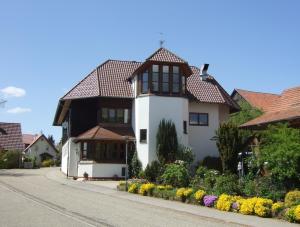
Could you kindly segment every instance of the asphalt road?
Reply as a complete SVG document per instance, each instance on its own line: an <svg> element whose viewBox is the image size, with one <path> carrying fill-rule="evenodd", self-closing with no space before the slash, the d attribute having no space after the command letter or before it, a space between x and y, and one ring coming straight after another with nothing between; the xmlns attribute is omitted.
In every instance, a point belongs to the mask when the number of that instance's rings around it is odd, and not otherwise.
<svg viewBox="0 0 300 227"><path fill-rule="evenodd" d="M234 222L222 221L221 219L197 215L187 212L182 212L172 208L172 206L182 206L191 207L189 205L149 198L148 197L146 202L140 202L141 196L130 195L130 199L126 198L128 193L124 193L114 190L102 187L64 179L54 180L48 177L50 173L57 170L50 169L30 170L0 170L0 226L28 226L32 227L37 226L144 226L228 226L243 226ZM157 205L157 202L162 204L163 206Z"/></svg>

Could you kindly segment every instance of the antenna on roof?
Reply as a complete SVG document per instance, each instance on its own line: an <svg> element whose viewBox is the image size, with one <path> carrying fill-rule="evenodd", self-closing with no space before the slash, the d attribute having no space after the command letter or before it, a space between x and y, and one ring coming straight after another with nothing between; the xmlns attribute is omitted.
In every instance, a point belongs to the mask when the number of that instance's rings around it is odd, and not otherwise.
<svg viewBox="0 0 300 227"><path fill-rule="evenodd" d="M165 40L162 39L164 34L161 32L159 32L159 33L161 37L160 41L159 39L160 48L162 48L165 41Z"/></svg>

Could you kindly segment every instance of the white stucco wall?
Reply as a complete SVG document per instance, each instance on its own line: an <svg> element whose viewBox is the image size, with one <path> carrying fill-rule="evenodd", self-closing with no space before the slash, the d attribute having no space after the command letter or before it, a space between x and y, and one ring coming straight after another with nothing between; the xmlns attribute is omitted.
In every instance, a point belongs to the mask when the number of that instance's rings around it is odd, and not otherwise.
<svg viewBox="0 0 300 227"><path fill-rule="evenodd" d="M188 135L183 133L183 122L184 120L188 122L188 101L186 98L178 97L170 97L150 95L146 95L144 96L140 96L135 99L135 126L136 142L139 159L140 159L143 165L143 169L149 163L156 159L156 136L159 123L162 119L171 120L173 121L176 127L178 138L179 143L184 145L188 145ZM140 129L147 129L147 143L140 143Z"/></svg>
<svg viewBox="0 0 300 227"><path fill-rule="evenodd" d="M83 177L84 172L88 173L89 178L90 177L98 178L96 177L107 178L113 178L114 176L121 177L122 177L122 168L124 168L127 166L124 164L102 163L94 163L91 161L80 161L78 165L78 177Z"/></svg>
<svg viewBox="0 0 300 227"><path fill-rule="evenodd" d="M27 151L27 155L33 158L35 157L36 159L36 164L39 165L41 164L41 159L40 155L44 153L47 153L52 156L53 159L56 159L56 156L57 154L55 150L45 139L46 138L40 137Z"/></svg>
<svg viewBox="0 0 300 227"><path fill-rule="evenodd" d="M215 135L215 131L219 128L220 121L226 120L224 119L228 117L229 110L225 106L221 108L219 104L200 103L194 102L189 102L189 112L204 113L208 113L209 117L209 122L208 126L197 126L189 125L188 128L189 139L189 143L192 148L194 152L196 157L195 156L196 161L202 160L205 156L212 156L216 157L219 156L218 150L215 141L211 140Z"/></svg>
<svg viewBox="0 0 300 227"><path fill-rule="evenodd" d="M69 138L67 142L63 145L62 150L61 169L62 172L69 175L70 177L77 176L77 165L79 161L80 155L80 148L79 143L74 143L74 138ZM67 156L70 155L70 157ZM68 169L69 167L69 171Z"/></svg>

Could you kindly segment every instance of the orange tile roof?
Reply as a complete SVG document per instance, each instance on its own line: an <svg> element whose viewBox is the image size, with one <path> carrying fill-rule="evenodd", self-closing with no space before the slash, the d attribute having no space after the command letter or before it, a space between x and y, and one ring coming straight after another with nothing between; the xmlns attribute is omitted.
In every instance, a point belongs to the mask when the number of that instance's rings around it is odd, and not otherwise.
<svg viewBox="0 0 300 227"><path fill-rule="evenodd" d="M93 140L114 141L124 141L124 137L127 136L129 140L134 140L135 136L131 126L124 125L120 124L114 125L116 124L104 124L104 123L98 125L87 131L79 135L76 139L77 141L88 140Z"/></svg>
<svg viewBox="0 0 300 227"><path fill-rule="evenodd" d="M262 115L256 118L241 125L241 127L249 127L271 123L283 121L288 121L298 119L300 119L300 86L292 88L283 91L282 94L277 97L275 101L270 101L270 105L268 107L266 112Z"/></svg>
<svg viewBox="0 0 300 227"><path fill-rule="evenodd" d="M27 134L23 134L22 136L22 140L24 144L31 144L35 139L36 136L37 138L37 135Z"/></svg>
<svg viewBox="0 0 300 227"><path fill-rule="evenodd" d="M21 151L24 149L24 145L22 141L21 124L19 123L10 123L0 122L0 130L1 128L0 137L0 146L5 150L14 150Z"/></svg>
<svg viewBox="0 0 300 227"><path fill-rule="evenodd" d="M235 91L241 95L251 106L256 108L260 109L265 112L269 110L271 105L275 102L276 102L280 95L267 93L257 92L250 91L239 89L235 89Z"/></svg>

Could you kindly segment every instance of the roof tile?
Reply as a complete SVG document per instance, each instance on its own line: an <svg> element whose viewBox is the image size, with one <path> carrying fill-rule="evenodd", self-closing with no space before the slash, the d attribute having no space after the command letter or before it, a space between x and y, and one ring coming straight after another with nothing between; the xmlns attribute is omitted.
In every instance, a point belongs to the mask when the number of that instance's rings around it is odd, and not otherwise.
<svg viewBox="0 0 300 227"><path fill-rule="evenodd" d="M0 128L2 129L0 133L0 146L5 150L15 150L20 151L24 149L24 145L22 141L21 125L18 123L8 123L0 122Z"/></svg>

